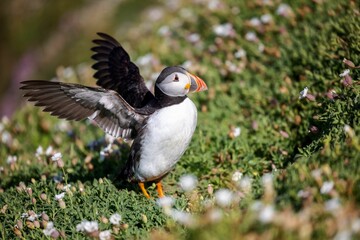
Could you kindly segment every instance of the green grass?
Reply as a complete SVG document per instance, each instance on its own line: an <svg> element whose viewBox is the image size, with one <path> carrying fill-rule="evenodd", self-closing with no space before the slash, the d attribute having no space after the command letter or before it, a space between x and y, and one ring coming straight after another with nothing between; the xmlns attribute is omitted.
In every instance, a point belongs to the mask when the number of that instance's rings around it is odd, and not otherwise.
<svg viewBox="0 0 360 240"><path fill-rule="evenodd" d="M1 124L0 171L0 230L4 239L14 238L16 234L24 238L47 239L43 232L44 222L52 221L61 235L71 239L86 238L86 234L75 230L81 220L98 221L100 231L111 230L115 239L142 238L171 239L236 239L240 238L299 239L357 238L360 234L360 173L360 105L359 70L343 63L344 58L351 60L357 67L360 63L359 7L352 1L326 1L319 3L312 1L290 1L291 11L286 17L277 14L280 2L269 5L228 0L211 10L207 3L191 4L180 1L180 5L174 8L162 6L163 16L154 22L145 14L135 28L129 29L128 34L119 38L135 59L151 52L153 61L141 69L147 79L165 65L178 65L191 60L189 70L199 75L208 85L209 91L190 96L199 108L198 126L191 144L174 171L164 179L165 193L176 200L172 208L158 206L155 201L145 199L137 187L115 179L127 157L129 145L120 140L113 147L113 152L103 160L100 153L107 145L102 132L86 121L67 125L30 105L22 107L11 120L4 119ZM60 168L47 155L35 156L36 149L41 146L45 149L50 145L63 156L64 167ZM194 174L198 179L197 189L185 194L178 185L179 179L183 174ZM30 210L39 213L46 212L50 220L38 219L40 227L20 216ZM220 206L216 191L221 188L230 189L233 201L227 206ZM219 36L214 31L214 26L230 22L232 29L228 36ZM249 20L254 17L259 18L265 14L273 16L271 22L254 27ZM60 80L94 83L90 77L81 77L76 67L78 75L65 79L58 70ZM339 74L349 67L352 84L346 86ZM61 203L53 198L68 184L72 184ZM113 213L120 213L123 219L118 226L107 221ZM299 100L299 93L306 87L310 88L308 97ZM244 175L239 182L231 180L236 170ZM256 33L257 41L249 41L245 37L251 31ZM17 156L17 161L11 164L6 163L8 156ZM251 190L246 190L244 179L251 179ZM247 54L239 58L234 55L242 48ZM237 127L241 128L240 136L234 136L232 130ZM54 183L53 176L62 176L62 183ZM190 34L198 34L199 40L191 42ZM156 196L155 186L149 185L150 194ZM174 215L174 208L187 215ZM337 93L329 98L331 89ZM16 223L22 227L14 229Z"/></svg>

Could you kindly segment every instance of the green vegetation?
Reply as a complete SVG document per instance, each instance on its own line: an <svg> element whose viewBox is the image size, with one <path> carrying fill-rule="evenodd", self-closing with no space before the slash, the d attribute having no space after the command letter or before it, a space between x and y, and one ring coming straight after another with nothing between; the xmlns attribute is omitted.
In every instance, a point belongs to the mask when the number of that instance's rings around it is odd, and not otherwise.
<svg viewBox="0 0 360 240"><path fill-rule="evenodd" d="M100 231L111 230L112 238L195 239L330 239L355 239L360 237L360 86L360 41L359 6L353 1L290 1L286 4L276 1L199 1L195 4L184 0L175 4L160 5L143 15L137 24L127 30L127 35L116 36L138 63L145 78L150 79L166 65L184 65L189 71L198 74L208 85L210 91L190 96L199 108L198 126L190 146L174 171L164 179L164 187L167 195L172 197L159 202L145 199L137 187L115 178L127 157L129 146L120 139L110 146L103 133L88 121L67 123L54 118L29 104L18 111L12 119L3 119L0 125L0 230L2 239L10 239L16 236L31 239L66 237L72 239L90 236L105 239L106 231L99 236ZM71 68L57 68L58 80L94 84L90 62ZM179 185L179 179L186 174L196 175L198 183L195 189L184 192ZM97 221L99 227L86 223L80 224L83 220ZM117 222L111 216L116 213L121 214L121 220ZM155 186L148 186L151 195L156 196Z"/></svg>

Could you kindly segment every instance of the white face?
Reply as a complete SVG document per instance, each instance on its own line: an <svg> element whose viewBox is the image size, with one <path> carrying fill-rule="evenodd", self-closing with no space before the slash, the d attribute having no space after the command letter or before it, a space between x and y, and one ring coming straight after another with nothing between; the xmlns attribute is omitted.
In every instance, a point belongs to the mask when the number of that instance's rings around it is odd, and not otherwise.
<svg viewBox="0 0 360 240"><path fill-rule="evenodd" d="M176 72L167 76L161 83L157 84L158 88L164 93L169 96L173 96L174 97L179 96L183 96L189 93L190 86L191 82L191 77L183 73L177 72Z"/></svg>

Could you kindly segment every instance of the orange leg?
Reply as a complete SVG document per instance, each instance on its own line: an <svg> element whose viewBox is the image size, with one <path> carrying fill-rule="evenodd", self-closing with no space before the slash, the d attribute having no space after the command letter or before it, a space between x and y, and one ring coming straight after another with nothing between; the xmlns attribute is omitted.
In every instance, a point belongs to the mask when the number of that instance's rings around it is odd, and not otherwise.
<svg viewBox="0 0 360 240"><path fill-rule="evenodd" d="M142 192L148 200L149 198L150 200L150 196L146 190L143 182L139 182L138 184Z"/></svg>
<svg viewBox="0 0 360 240"><path fill-rule="evenodd" d="M165 196L163 191L161 181L160 181L156 183L158 195L160 199L161 198Z"/></svg>

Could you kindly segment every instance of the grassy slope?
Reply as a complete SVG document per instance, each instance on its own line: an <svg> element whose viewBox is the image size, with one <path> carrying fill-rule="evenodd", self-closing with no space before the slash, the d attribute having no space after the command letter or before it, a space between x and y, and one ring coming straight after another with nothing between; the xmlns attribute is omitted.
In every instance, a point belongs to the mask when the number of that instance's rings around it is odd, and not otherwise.
<svg viewBox="0 0 360 240"><path fill-rule="evenodd" d="M135 56L153 52L152 66L142 71L159 71L159 62L164 65L182 64L185 60L191 60L190 70L204 78L210 88L208 92L191 96L199 108L199 124L191 145L176 168L165 180L166 193L176 198L175 208L191 212L197 220L189 227L177 225L154 203L143 198L136 187L122 184L113 180L128 151L127 145L122 143L115 147L115 152L103 162L99 162L100 152L105 146L101 141L93 142L103 136L100 130L86 123L72 123L64 130L61 122L30 106L19 111L9 123L3 123L6 132L10 133L13 139L0 147L1 164L4 169L1 173L0 219L3 236L14 236L13 227L19 219L26 224L20 217L25 211L46 212L57 228L70 238L85 236L75 231L76 225L83 219L100 221L101 216L108 218L117 211L124 217L118 234L116 228L104 220L100 225L101 230L113 228L116 237L143 236L161 237L212 238L241 237L298 238L326 238L347 234L356 235L356 224L359 220L360 178L358 171L360 158L359 125L359 70L353 68L350 73L354 84L345 87L339 74L349 67L341 62L344 57L360 65L359 9L352 1L327 1L321 4L307 1L289 3L292 10L286 18L275 13L281 2L266 5L228 1L211 10L207 4L190 5L183 3L174 9L167 8L162 18L151 26L145 23L129 31L125 44ZM236 197L232 206L221 210L225 217L214 224L211 215L219 209L213 204L214 196L207 189L209 183L215 189L230 188ZM39 144L45 148L50 145L62 153L65 167L60 169L44 156L37 159L34 155ZM62 172L73 188L64 198L66 208L60 208L54 196L60 192L61 185L54 183L52 177ZM186 173L195 174L199 180L197 191L190 194L183 194L177 184L179 177ZM252 192L247 194L230 179L236 170L253 179ZM231 22L233 29L229 36L217 36L213 30L215 25ZM272 23L251 27L250 19L267 13L272 15ZM44 236L40 229L25 226L20 232L26 238L39 238ZM270 220L261 222L264 206L270 206L276 209ZM298 99L299 93L306 85L316 100ZM262 183L261 178L266 173L273 173L274 184ZM254 31L259 39L255 42L245 40L245 34ZM32 196L17 186L21 180L32 189ZM234 138L230 136L232 126L241 128L241 135ZM325 94L333 88L339 97L330 100ZM6 164L9 154L19 157L15 164ZM236 58L235 53L240 49L246 50L246 57ZM190 42L189 36L195 33L201 38L194 43ZM323 189L324 184L334 184L328 192ZM46 193L47 201L40 198L40 193ZM210 205L203 204L203 199L211 201ZM150 192L155 195L154 187L150 185ZM345 124L351 127L344 130ZM150 34L152 38L143 38Z"/></svg>

